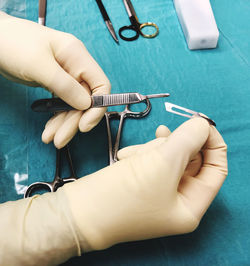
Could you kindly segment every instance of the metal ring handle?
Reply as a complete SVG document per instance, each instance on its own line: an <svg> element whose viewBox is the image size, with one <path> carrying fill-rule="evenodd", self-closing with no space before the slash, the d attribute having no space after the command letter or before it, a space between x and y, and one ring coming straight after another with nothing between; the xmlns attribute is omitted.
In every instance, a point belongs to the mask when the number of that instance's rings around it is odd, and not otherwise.
<svg viewBox="0 0 250 266"><path fill-rule="evenodd" d="M119 34L120 38L126 41L132 41L138 39L140 34L139 33L137 29L132 25L128 26L124 26L119 29ZM135 35L131 37L127 37L122 34L123 30L124 31L127 30L134 31L135 33Z"/></svg>
<svg viewBox="0 0 250 266"><path fill-rule="evenodd" d="M130 110L130 105L127 105L125 111L124 110L125 116L125 117L136 118L140 118L144 117L149 114L149 113L151 110L152 106L151 105L151 101L150 103L149 99L147 99L141 102L146 105L146 107L143 111L139 112L134 112Z"/></svg>
<svg viewBox="0 0 250 266"><path fill-rule="evenodd" d="M157 36L159 32L159 28L158 27L155 23L151 22L147 22L140 24L140 32L143 37L148 38L153 38ZM143 27L144 28L147 27L153 27L155 28L155 32L151 34L144 34L142 31Z"/></svg>
<svg viewBox="0 0 250 266"><path fill-rule="evenodd" d="M62 181L62 185L61 186L63 186L65 184L76 181L78 179L75 177L66 177L68 178L63 178ZM58 189L60 186L58 186L57 188Z"/></svg>
<svg viewBox="0 0 250 266"><path fill-rule="evenodd" d="M44 189L48 191L49 192L53 192L54 190L52 185L48 183L44 182L36 182L34 183L29 186L28 187L24 194L24 198L27 198L33 196L32 194L35 192L40 191L38 190Z"/></svg>

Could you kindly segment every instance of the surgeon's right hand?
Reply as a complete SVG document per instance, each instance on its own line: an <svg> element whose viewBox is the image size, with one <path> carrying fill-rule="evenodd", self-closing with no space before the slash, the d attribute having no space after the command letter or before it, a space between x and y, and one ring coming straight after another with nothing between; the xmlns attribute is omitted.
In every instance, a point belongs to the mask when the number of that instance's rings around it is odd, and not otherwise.
<svg viewBox="0 0 250 266"><path fill-rule="evenodd" d="M89 108L91 103L90 95L101 95L110 93L110 83L101 68L91 56L81 41L72 35L45 27L33 22L26 20L12 17L0 11L0 34L1 38L0 47L0 74L13 81L25 84L29 86L42 86L62 99L79 111L64 112L56 115L48 122L42 135L42 139L46 144L53 140L57 148L63 147L72 138L79 128L81 132L86 132L92 129L102 118L106 110L105 108L92 108L86 111L82 111Z"/></svg>

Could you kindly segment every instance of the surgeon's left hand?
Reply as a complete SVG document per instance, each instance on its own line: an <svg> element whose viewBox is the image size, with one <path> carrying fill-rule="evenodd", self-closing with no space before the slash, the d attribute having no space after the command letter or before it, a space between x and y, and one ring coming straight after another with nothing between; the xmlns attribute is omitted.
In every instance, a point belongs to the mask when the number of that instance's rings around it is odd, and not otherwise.
<svg viewBox="0 0 250 266"><path fill-rule="evenodd" d="M60 188L54 193L47 193L18 201L0 204L0 236L0 265L57 265L76 255L93 250L104 249L120 242L131 241L191 232L197 227L203 215L218 192L227 174L227 147L218 131L203 118L193 118L183 124L171 134L166 128L162 127L157 130L157 139L138 147L126 148L119 152L120 161L97 172L79 179Z"/></svg>
<svg viewBox="0 0 250 266"><path fill-rule="evenodd" d="M89 176L67 185L62 188L67 196L73 216L82 234L82 248L86 251L106 248L117 243L191 232L195 229L223 183L227 174L227 147L218 131L203 118L193 118L183 124L171 134L166 128L158 129L157 134L160 138L138 147L122 149L118 154L120 161Z"/></svg>
<svg viewBox="0 0 250 266"><path fill-rule="evenodd" d="M81 132L86 132L92 129L101 119L105 112L106 108L92 108L86 111L81 111L88 109L91 103L90 94L97 95L110 93L110 83L101 68L91 56L81 41L72 35L45 27L33 22L26 20L12 17L0 11L0 34L1 38L0 47L0 74L13 81L25 84L29 86L42 86L62 99L79 111L64 112L56 115L48 122L42 136L42 140L47 143L53 140L57 148L63 147L72 138L79 128Z"/></svg>

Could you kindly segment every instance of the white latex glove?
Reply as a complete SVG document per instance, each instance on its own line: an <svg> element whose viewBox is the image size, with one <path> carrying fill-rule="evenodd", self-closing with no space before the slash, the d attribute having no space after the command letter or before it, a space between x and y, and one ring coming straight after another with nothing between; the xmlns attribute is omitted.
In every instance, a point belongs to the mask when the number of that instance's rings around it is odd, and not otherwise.
<svg viewBox="0 0 250 266"><path fill-rule="evenodd" d="M0 33L1 37L0 48L0 74L13 81L25 84L29 86L41 86L52 92L78 110L84 110L89 108L90 104L90 94L96 95L107 94L110 92L110 83L100 67L87 51L82 42L72 35L67 33L57 31L26 20L12 17L0 11ZM92 129L101 119L105 112L106 108L93 108L86 111L71 111L67 113L58 114L48 122L41 138L46 144L53 140L57 148L61 148L72 138L79 128L82 132L86 132Z"/></svg>
<svg viewBox="0 0 250 266"><path fill-rule="evenodd" d="M162 125L160 125L157 129L155 133L156 139L149 142L145 144L133 145L124 148L118 152L118 158L119 160L123 160L132 156L137 155L144 154L158 147L166 142L166 138L170 136L171 132L166 126ZM196 176L202 166L203 161L202 158L202 152L199 152L191 159L187 166L183 175L184 176Z"/></svg>
<svg viewBox="0 0 250 266"><path fill-rule="evenodd" d="M134 156L127 152L130 148L119 151L120 161L95 173L65 185L56 192L14 202L10 202L0 205L0 236L0 265L57 265L76 255L93 250L104 249L117 243L191 232L197 227L202 217L219 190L227 174L226 145L217 130L204 119L200 118L194 118L184 123L171 134L165 127L156 134L159 138L140 147ZM192 159L202 152L201 161L194 163Z"/></svg>
<svg viewBox="0 0 250 266"><path fill-rule="evenodd" d="M83 250L87 251L106 248L121 242L145 239L191 232L197 227L203 215L216 195L224 181L227 174L227 168L226 145L215 127L209 125L205 119L199 118L193 118L182 125L166 138L159 138L145 145L147 152L140 152L131 156L127 156L126 150L120 151L118 155L121 160L113 165L62 188L66 193L74 219L82 235Z"/></svg>
<svg viewBox="0 0 250 266"><path fill-rule="evenodd" d="M148 142L149 143L144 144L132 145L122 149L118 151L118 159L121 160L129 157L134 155L146 153L153 149L153 148L158 146L165 142L167 137L171 134L171 131L166 126L162 125L160 125L157 129L155 133L156 139Z"/></svg>

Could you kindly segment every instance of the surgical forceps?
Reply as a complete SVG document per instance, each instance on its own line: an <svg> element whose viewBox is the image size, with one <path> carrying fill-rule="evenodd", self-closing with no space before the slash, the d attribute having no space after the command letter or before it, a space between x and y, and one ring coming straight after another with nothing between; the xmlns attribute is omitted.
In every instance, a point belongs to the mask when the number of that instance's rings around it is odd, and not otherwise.
<svg viewBox="0 0 250 266"><path fill-rule="evenodd" d="M195 117L201 117L207 120L211 125L216 126L216 123L211 119L205 116L200 113L183 107L167 102L165 102L165 105L166 111L182 116L190 118Z"/></svg>
<svg viewBox="0 0 250 266"><path fill-rule="evenodd" d="M129 17L129 19L131 23L132 24L128 26L124 26L119 29L119 34L120 38L126 41L131 41L135 40L139 38L139 35L141 35L145 38L153 38L157 36L159 32L159 28L158 27L155 23L151 22L140 23L137 16L133 6L130 0L123 0L124 5ZM155 31L151 34L147 34L143 33L142 29L146 27L151 27L155 28ZM135 33L135 35L131 37L127 37L122 34L122 33L127 30L134 31Z"/></svg>
<svg viewBox="0 0 250 266"><path fill-rule="evenodd" d="M117 154L119 147L122 129L125 118L141 118L145 116L150 112L151 108L150 98L156 98L167 97L171 94L166 93L147 95L142 95L138 93L122 93L118 94L103 95L95 96L91 96L91 107L104 107L122 105L126 105L124 111L120 112L106 112L105 115L108 133L109 151L110 165L117 161ZM51 112L66 111L74 109L74 108L58 98L50 98L48 99L41 99L34 102L31 106L32 110L38 112ZM115 144L113 149L112 145L112 139L110 125L110 119L119 119L118 133L117 134ZM138 103L142 102L146 104L145 110L140 112L134 112L129 109L130 104Z"/></svg>
<svg viewBox="0 0 250 266"><path fill-rule="evenodd" d="M24 195L24 199L31 196L36 192L43 190L45 190L49 192L54 192L60 187L67 183L77 180L73 166L71 157L68 145L65 145L67 146L61 149L56 149L56 166L54 180L51 182L36 182L30 185L27 189ZM62 153L65 153L65 155L69 168L70 172L70 176L66 178L62 178L61 176L62 160Z"/></svg>
<svg viewBox="0 0 250 266"><path fill-rule="evenodd" d="M129 109L129 105L126 105L125 109L123 111L119 112L114 111L108 112L105 113L106 122L107 128L108 139L109 153L109 159L110 165L118 161L117 155L119 148L122 130L125 118L142 118L146 116L151 110L151 105L150 101L147 99L142 103L146 103L146 107L143 111L139 112L134 112ZM110 121L113 119L119 119L119 124L117 133L114 146L114 148L112 144L112 138L111 134Z"/></svg>

